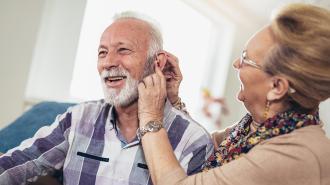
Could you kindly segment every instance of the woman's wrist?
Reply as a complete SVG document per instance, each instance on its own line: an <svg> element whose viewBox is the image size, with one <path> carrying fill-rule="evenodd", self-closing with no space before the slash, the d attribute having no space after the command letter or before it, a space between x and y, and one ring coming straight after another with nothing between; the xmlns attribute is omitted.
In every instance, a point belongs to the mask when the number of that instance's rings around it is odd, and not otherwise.
<svg viewBox="0 0 330 185"><path fill-rule="evenodd" d="M185 102L184 104L179 96L178 98L173 104L172 102L172 106L178 110L179 110L187 114L189 114L186 108Z"/></svg>
<svg viewBox="0 0 330 185"><path fill-rule="evenodd" d="M147 123L152 121L161 122L163 121L163 116L145 116L147 117L143 117L139 118L139 126L140 128L145 126Z"/></svg>
<svg viewBox="0 0 330 185"><path fill-rule="evenodd" d="M151 172L151 177L154 184L158 184L163 181L164 175L171 174L172 171L179 168L183 171L173 152L173 149L169 141L166 129L162 128L159 131L146 134L141 138L143 150L145 154L146 159L149 169L152 173ZM158 160L160 159L167 159L165 160Z"/></svg>
<svg viewBox="0 0 330 185"><path fill-rule="evenodd" d="M173 105L180 100L180 98L177 94L176 96L168 96L168 98L171 104Z"/></svg>

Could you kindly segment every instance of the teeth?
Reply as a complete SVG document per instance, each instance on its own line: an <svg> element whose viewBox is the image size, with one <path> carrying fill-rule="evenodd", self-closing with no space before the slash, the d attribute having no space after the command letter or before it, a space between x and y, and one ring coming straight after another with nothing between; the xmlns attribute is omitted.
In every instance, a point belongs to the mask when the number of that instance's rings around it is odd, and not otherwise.
<svg viewBox="0 0 330 185"><path fill-rule="evenodd" d="M115 81L122 80L127 77L122 77L124 76L120 77L111 77L105 78L110 81Z"/></svg>
<svg viewBox="0 0 330 185"><path fill-rule="evenodd" d="M113 78L109 78L112 80L122 80L124 78L120 77L117 77Z"/></svg>

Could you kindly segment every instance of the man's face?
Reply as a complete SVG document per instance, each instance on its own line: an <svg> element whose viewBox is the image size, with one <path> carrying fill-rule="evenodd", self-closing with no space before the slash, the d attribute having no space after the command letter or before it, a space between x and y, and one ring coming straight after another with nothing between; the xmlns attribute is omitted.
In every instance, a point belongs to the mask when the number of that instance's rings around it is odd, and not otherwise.
<svg viewBox="0 0 330 185"><path fill-rule="evenodd" d="M149 28L147 24L141 21L133 19L122 19L124 20L119 20L110 25L104 32L101 38L98 53L98 62L97 66L101 79L106 101L116 106L126 107L136 101L138 97L137 85L147 72L145 71L145 67L149 45Z"/></svg>

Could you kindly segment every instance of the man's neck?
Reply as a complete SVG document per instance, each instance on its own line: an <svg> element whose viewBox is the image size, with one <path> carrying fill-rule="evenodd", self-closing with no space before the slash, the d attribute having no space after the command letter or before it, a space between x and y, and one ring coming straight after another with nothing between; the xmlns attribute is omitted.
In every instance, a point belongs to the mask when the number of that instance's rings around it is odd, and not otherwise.
<svg viewBox="0 0 330 185"><path fill-rule="evenodd" d="M117 106L115 107L117 115L117 123L122 135L124 136L128 143L135 139L136 133L136 131L138 127L138 106L137 102L136 102L126 107L121 107Z"/></svg>

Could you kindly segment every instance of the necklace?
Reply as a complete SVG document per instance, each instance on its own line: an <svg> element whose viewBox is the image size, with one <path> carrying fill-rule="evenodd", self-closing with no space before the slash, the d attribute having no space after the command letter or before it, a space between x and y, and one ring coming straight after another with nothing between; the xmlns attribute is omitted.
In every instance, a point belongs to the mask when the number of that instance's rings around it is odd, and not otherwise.
<svg viewBox="0 0 330 185"><path fill-rule="evenodd" d="M250 133L257 131L257 129L261 127L262 125L262 123L259 123L253 120L252 120L250 124Z"/></svg>

